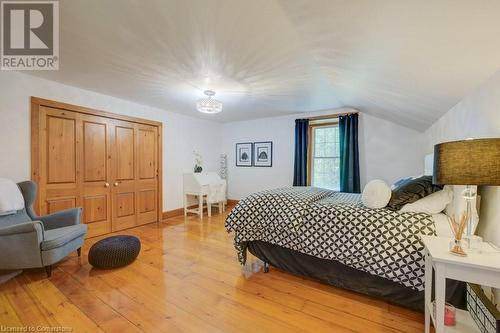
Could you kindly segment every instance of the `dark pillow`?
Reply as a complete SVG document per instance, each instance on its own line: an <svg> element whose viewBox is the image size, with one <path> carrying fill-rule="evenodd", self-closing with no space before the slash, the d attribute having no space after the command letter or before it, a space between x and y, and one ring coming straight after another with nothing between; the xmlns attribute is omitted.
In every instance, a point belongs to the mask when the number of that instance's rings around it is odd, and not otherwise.
<svg viewBox="0 0 500 333"><path fill-rule="evenodd" d="M392 184L391 189L392 190L393 190L399 187L405 183L412 180L414 178L412 177L405 177L407 178L402 178L396 181L396 182Z"/></svg>
<svg viewBox="0 0 500 333"><path fill-rule="evenodd" d="M424 176L404 182L398 187L393 189L391 198L387 206L388 209L396 211L401 209L405 205L416 201L424 197L440 190L442 190L443 186L435 185L432 182L432 176Z"/></svg>

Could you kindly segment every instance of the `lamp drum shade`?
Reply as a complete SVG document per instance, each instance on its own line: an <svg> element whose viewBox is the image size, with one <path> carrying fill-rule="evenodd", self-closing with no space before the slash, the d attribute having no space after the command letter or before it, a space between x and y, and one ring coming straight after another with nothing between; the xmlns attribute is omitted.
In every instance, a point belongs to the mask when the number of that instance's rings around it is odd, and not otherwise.
<svg viewBox="0 0 500 333"><path fill-rule="evenodd" d="M487 185L496 186L500 185L500 138L490 138L486 139L474 139L442 143L434 146L434 162L433 181L435 184L458 185Z"/></svg>

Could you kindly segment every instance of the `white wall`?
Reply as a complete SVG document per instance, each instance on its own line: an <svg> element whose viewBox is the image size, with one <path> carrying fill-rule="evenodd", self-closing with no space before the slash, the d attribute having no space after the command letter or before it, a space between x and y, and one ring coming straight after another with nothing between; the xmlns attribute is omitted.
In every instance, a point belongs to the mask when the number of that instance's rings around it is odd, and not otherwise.
<svg viewBox="0 0 500 333"><path fill-rule="evenodd" d="M362 187L371 180L376 179L380 179L385 180L389 185L401 178L411 176L417 176L423 174L424 168L424 158L425 154L423 137L421 132L375 117L365 114L361 114L359 133L360 163L361 181Z"/></svg>
<svg viewBox="0 0 500 333"><path fill-rule="evenodd" d="M294 146L294 133L295 119L322 114L342 113L353 109L338 109L327 112L314 113L277 117L230 123L224 124L223 131L224 152L228 155L228 176L229 198L234 199L239 199L259 190L291 185L293 180ZM390 183L402 177L421 174L423 170L423 163L424 149L422 133L366 114L361 113L359 123L360 169L362 187L367 181L378 178ZM235 167L235 144L239 142L256 142L259 141L273 141L273 168L243 167Z"/></svg>
<svg viewBox="0 0 500 333"><path fill-rule="evenodd" d="M164 169L163 180L164 201L163 211L182 207L182 172L191 171L193 164L193 149L199 151L204 157L204 170L218 170L222 138L221 133L222 125L214 122L202 120L163 110L138 104L108 96L42 79L22 73L2 71L0 77L0 177L10 178L16 181L30 179L30 96L40 97L127 115L140 117L163 122L163 165Z"/></svg>
<svg viewBox="0 0 500 333"><path fill-rule="evenodd" d="M477 138L500 137L500 71L497 71L492 77L467 96L459 103L445 114L433 125L425 132L427 153L433 152L433 145L437 143L468 138ZM479 227L479 233L486 239L500 246L500 187L482 187L479 193L482 195Z"/></svg>

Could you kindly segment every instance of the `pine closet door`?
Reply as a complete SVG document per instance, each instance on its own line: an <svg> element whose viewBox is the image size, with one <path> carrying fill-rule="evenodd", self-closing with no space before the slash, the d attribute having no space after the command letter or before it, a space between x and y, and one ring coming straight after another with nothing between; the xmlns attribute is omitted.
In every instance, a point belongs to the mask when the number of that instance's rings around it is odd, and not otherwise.
<svg viewBox="0 0 500 333"><path fill-rule="evenodd" d="M114 120L112 130L113 149L112 158L112 198L113 204L112 211L113 231L129 228L137 225L137 195L136 190L137 166L136 123Z"/></svg>
<svg viewBox="0 0 500 333"><path fill-rule="evenodd" d="M39 187L40 215L48 214L69 208L78 207L83 207L82 222L89 225L88 237L94 236L111 232L110 185L110 165L109 161L110 145L110 119L49 107L41 107L40 112L41 138L40 143L40 176Z"/></svg>
<svg viewBox="0 0 500 333"><path fill-rule="evenodd" d="M106 118L83 114L80 114L81 122L79 122L81 136L79 154L80 159L81 199L80 207L83 207L83 222L88 224L89 229L87 237L91 237L111 232L111 191L110 187L111 175L111 142L110 138L111 130L111 120Z"/></svg>
<svg viewBox="0 0 500 333"><path fill-rule="evenodd" d="M39 185L37 200L35 210L41 215L75 207L83 207L82 222L87 224L89 228L87 238L158 221L162 216L161 196L161 123L122 116L104 112L36 98L32 98L32 177Z"/></svg>
<svg viewBox="0 0 500 333"><path fill-rule="evenodd" d="M113 144L112 165L112 171L113 231L119 230L157 221L159 217L158 200L158 127L115 120L112 131Z"/></svg>
<svg viewBox="0 0 500 333"><path fill-rule="evenodd" d="M79 206L82 204L80 199L81 193L79 174L80 166L81 161L79 157L79 136L81 136L81 122L79 119L79 114L69 111L46 107L40 107L40 116L38 125L40 130L39 140L38 144L40 153L38 157L39 167L36 171L36 176L40 176L38 203L39 208L38 213L42 215L53 213L62 210Z"/></svg>
<svg viewBox="0 0 500 333"><path fill-rule="evenodd" d="M136 145L138 154L136 162L138 174L136 180L138 216L137 221L139 225L150 223L158 220L158 200L154 200L158 197L158 172L159 168L158 159L158 128L154 126L139 124L137 126Z"/></svg>

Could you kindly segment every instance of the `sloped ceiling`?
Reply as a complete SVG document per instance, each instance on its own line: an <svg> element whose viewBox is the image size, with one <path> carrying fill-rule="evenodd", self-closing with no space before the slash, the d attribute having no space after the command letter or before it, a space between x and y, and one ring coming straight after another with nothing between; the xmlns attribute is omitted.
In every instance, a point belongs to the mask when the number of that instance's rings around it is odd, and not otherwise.
<svg viewBox="0 0 500 333"><path fill-rule="evenodd" d="M373 115L419 130L425 129L460 100L468 92L500 68L500 1L440 0L435 1L367 0L146 0L60 0L61 42L60 71L33 72L34 75L175 112L225 122L351 106ZM207 88L214 89L224 105L222 114L206 116L196 112L195 103Z"/></svg>

